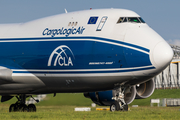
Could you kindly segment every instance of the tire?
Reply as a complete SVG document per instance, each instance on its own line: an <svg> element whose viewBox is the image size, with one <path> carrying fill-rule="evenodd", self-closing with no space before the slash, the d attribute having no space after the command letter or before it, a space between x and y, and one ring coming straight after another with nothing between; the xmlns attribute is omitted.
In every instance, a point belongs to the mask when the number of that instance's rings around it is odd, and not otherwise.
<svg viewBox="0 0 180 120"><path fill-rule="evenodd" d="M33 104L29 104L28 107L28 111L31 112L36 112L36 106Z"/></svg>
<svg viewBox="0 0 180 120"><path fill-rule="evenodd" d="M126 105L128 104L124 105L123 109L125 110L123 111L128 111L128 105Z"/></svg>
<svg viewBox="0 0 180 120"><path fill-rule="evenodd" d="M120 109L119 103L117 101L113 103L112 103L110 107L110 111L112 112L117 111L121 110Z"/></svg>
<svg viewBox="0 0 180 120"><path fill-rule="evenodd" d="M24 110L24 108L25 104L17 104L16 107L17 105L17 109L19 112L23 112Z"/></svg>
<svg viewBox="0 0 180 120"><path fill-rule="evenodd" d="M24 104L23 107L22 111L24 112L28 112L28 108L27 105Z"/></svg>
<svg viewBox="0 0 180 120"><path fill-rule="evenodd" d="M13 112L17 111L16 105L15 104L11 104L9 108L9 112Z"/></svg>

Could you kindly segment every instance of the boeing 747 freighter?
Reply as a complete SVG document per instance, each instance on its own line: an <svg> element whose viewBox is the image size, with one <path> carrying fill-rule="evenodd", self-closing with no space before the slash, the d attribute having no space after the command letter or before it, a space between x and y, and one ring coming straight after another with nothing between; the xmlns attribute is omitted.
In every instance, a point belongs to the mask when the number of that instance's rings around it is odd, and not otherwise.
<svg viewBox="0 0 180 120"><path fill-rule="evenodd" d="M135 98L147 98L152 94L155 88L152 78L166 68L172 59L173 55L172 49L164 39L152 29L147 24L138 14L132 11L123 9L99 9L95 10L86 10L67 13L57 15L35 20L29 22L16 24L0 24L0 88L1 102L9 100L15 96L17 97L17 102L13 104L9 107L9 111L36 111L36 106L33 104L26 105L25 101L27 97L33 97L31 95L57 93L82 93L98 105L110 106L110 111L121 110L128 110L128 104L132 102Z"/></svg>

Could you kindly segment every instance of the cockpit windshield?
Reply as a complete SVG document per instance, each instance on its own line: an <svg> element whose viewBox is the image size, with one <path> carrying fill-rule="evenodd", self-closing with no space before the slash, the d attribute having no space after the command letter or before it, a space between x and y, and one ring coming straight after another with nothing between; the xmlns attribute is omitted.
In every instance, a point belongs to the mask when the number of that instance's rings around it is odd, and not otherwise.
<svg viewBox="0 0 180 120"><path fill-rule="evenodd" d="M120 17L118 21L116 22L119 23L129 22L134 23L145 23L145 21L140 17Z"/></svg>
<svg viewBox="0 0 180 120"><path fill-rule="evenodd" d="M128 20L128 22L131 22L140 23L140 20L136 17L129 17Z"/></svg>
<svg viewBox="0 0 180 120"><path fill-rule="evenodd" d="M142 23L146 23L145 22L140 16L139 18Z"/></svg>

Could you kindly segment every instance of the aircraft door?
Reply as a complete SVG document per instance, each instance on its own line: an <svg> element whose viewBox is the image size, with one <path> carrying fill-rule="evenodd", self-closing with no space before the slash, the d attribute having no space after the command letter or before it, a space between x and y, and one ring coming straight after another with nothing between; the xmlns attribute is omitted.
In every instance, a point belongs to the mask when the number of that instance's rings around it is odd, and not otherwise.
<svg viewBox="0 0 180 120"><path fill-rule="evenodd" d="M103 27L106 22L108 17L107 16L103 16L96 30L97 31L101 31Z"/></svg>

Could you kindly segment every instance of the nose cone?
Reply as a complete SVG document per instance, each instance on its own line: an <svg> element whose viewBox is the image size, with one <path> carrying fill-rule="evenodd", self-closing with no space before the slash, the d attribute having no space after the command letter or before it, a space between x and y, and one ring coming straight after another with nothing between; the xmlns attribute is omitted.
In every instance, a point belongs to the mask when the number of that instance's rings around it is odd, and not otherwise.
<svg viewBox="0 0 180 120"><path fill-rule="evenodd" d="M156 67L164 69L171 61L173 56L173 51L169 45L169 44L164 41L161 41L163 42L159 42L154 48L153 53L153 59L155 63L155 65Z"/></svg>

